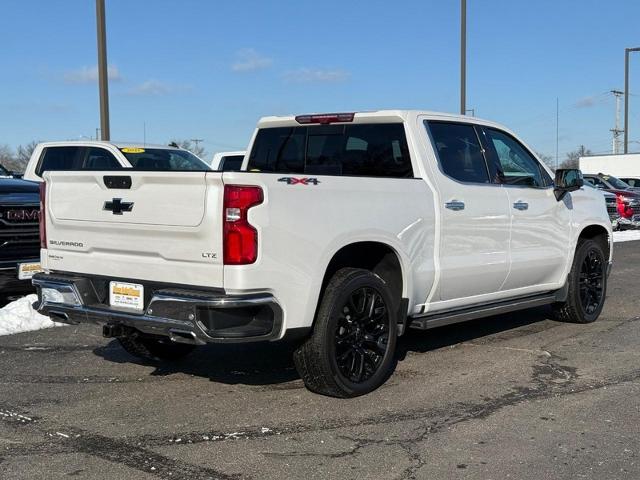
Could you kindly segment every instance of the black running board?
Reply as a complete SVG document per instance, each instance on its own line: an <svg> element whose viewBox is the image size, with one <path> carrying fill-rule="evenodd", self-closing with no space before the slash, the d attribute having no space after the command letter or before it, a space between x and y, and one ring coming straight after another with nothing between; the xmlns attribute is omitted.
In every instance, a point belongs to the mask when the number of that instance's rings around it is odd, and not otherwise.
<svg viewBox="0 0 640 480"><path fill-rule="evenodd" d="M467 308L435 313L409 319L409 327L415 329L424 330L467 321L511 312L515 311L547 305L557 301L557 296L556 292L527 297L522 297L517 299L482 305Z"/></svg>

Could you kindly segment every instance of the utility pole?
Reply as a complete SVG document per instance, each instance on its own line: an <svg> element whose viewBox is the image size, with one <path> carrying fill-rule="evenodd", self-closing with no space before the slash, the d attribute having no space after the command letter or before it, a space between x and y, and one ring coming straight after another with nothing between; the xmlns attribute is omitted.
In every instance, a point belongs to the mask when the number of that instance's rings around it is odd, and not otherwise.
<svg viewBox="0 0 640 480"><path fill-rule="evenodd" d="M461 0L461 27L460 31L461 35L460 70L460 111L461 115L466 115L466 39L466 0Z"/></svg>
<svg viewBox="0 0 640 480"><path fill-rule="evenodd" d="M556 98L556 170L561 167L560 166L560 160L558 157L558 146L560 143L560 100L557 96Z"/></svg>
<svg viewBox="0 0 640 480"><path fill-rule="evenodd" d="M195 144L195 148L193 149L197 150L198 148L199 143L203 142L205 140L203 139L189 139Z"/></svg>
<svg viewBox="0 0 640 480"><path fill-rule="evenodd" d="M615 98L616 107L615 126L611 131L613 135L612 144L612 153L616 154L620 153L620 142L619 138L624 131L620 129L620 100L622 95L623 97L624 92L617 90L612 90L611 92Z"/></svg>
<svg viewBox="0 0 640 480"><path fill-rule="evenodd" d="M108 91L108 77L107 60L106 39L105 6L104 0L96 0L97 39L98 55L99 96L100 98L100 111L101 139L106 141L110 140L109 110Z"/></svg>
<svg viewBox="0 0 640 480"><path fill-rule="evenodd" d="M636 47L634 48L625 48L625 77L624 100L624 109L625 107L624 116L624 154L628 153L628 109L629 87L629 55L631 52L640 51L640 47Z"/></svg>

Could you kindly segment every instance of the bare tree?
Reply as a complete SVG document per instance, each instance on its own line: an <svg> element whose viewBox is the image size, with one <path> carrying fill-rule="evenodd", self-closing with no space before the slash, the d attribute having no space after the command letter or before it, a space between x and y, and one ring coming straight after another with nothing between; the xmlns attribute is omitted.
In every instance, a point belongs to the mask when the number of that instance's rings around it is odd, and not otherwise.
<svg viewBox="0 0 640 480"><path fill-rule="evenodd" d="M579 158L585 156L592 155L592 152L583 145L580 145L577 150L572 151L567 153L566 158L560 165L561 168L579 168Z"/></svg>
<svg viewBox="0 0 640 480"><path fill-rule="evenodd" d="M552 169L555 170L555 165L552 157L537 151L535 152L539 160L540 160Z"/></svg>
<svg viewBox="0 0 640 480"><path fill-rule="evenodd" d="M192 141L188 140L173 140L169 143L175 144L183 149L188 150L200 158L203 159L206 157L207 153L204 147L200 145L195 145Z"/></svg>
<svg viewBox="0 0 640 480"><path fill-rule="evenodd" d="M32 141L25 145L21 145L17 147L15 159L16 163L20 166L20 171L24 171L30 159L33 152L37 146L38 142Z"/></svg>

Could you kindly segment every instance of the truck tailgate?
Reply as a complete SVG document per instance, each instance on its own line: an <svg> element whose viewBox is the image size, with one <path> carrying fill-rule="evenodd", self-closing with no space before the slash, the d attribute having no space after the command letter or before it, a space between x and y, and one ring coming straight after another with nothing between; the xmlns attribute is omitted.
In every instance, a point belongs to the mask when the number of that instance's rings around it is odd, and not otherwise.
<svg viewBox="0 0 640 480"><path fill-rule="evenodd" d="M221 215L224 189L221 172L76 172L49 172L44 176L47 183L46 194L47 250L42 259L45 269L119 278L215 287L222 287L223 280Z"/></svg>

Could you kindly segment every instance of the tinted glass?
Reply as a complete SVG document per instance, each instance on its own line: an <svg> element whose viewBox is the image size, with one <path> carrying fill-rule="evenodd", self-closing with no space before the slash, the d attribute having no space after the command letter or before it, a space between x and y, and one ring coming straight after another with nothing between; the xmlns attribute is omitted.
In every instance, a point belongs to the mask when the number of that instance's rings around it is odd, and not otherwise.
<svg viewBox="0 0 640 480"><path fill-rule="evenodd" d="M240 171L244 157L243 155L234 155L228 156L223 157L220 170L225 171Z"/></svg>
<svg viewBox="0 0 640 480"><path fill-rule="evenodd" d="M502 170L504 184L534 187L543 187L547 185L547 181L543 176L539 163L520 143L510 136L498 130L490 129L486 129L489 139L497 157Z"/></svg>
<svg viewBox="0 0 640 480"><path fill-rule="evenodd" d="M441 122L428 122L429 128L442 170L447 176L459 181L469 183L490 183L489 175L484 157L474 127L470 125L464 124Z"/></svg>
<svg viewBox="0 0 640 480"><path fill-rule="evenodd" d="M624 190L629 188L631 186L630 185L621 180L616 177L615 177L608 175L602 175L602 179L606 182L614 189Z"/></svg>
<svg viewBox="0 0 640 480"><path fill-rule="evenodd" d="M632 178L623 178L625 179L621 179L630 186L635 188L640 187L640 179Z"/></svg>
<svg viewBox="0 0 640 480"><path fill-rule="evenodd" d="M599 178L595 177L584 176L584 181L587 182L593 186L599 188L608 188Z"/></svg>
<svg viewBox="0 0 640 480"><path fill-rule="evenodd" d="M90 170L113 170L122 168L112 153L102 148L91 147L87 149L87 154L85 158L83 168Z"/></svg>
<svg viewBox="0 0 640 480"><path fill-rule="evenodd" d="M37 169L36 173L39 177L46 171L58 171L73 170L79 168L81 164L83 155L85 151L85 147L66 146L68 147L49 147L45 149L41 160Z"/></svg>
<svg viewBox="0 0 640 480"><path fill-rule="evenodd" d="M297 127L265 128L258 132L249 159L248 170L268 172L289 173L302 173L320 175L342 175L405 178L413 178L413 173L403 124L341 124L339 125L320 125Z"/></svg>
<svg viewBox="0 0 640 480"><path fill-rule="evenodd" d="M134 169L150 171L200 171L211 170L207 164L191 153L185 150L154 148L147 149L139 148L136 153L125 152L121 150Z"/></svg>

